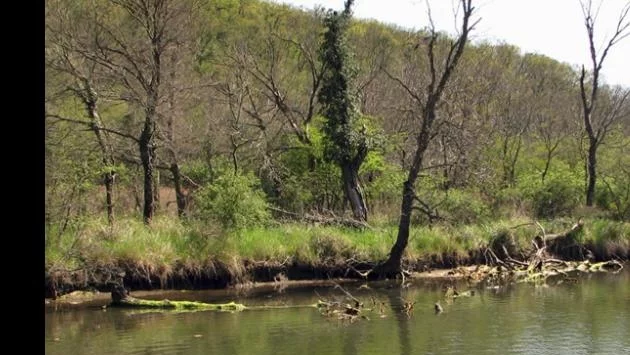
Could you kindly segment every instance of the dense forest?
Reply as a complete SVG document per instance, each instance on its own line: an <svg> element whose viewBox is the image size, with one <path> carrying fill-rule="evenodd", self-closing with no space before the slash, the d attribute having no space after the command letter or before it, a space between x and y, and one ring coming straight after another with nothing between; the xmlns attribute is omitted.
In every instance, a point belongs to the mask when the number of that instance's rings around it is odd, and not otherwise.
<svg viewBox="0 0 630 355"><path fill-rule="evenodd" d="M508 43L470 42L465 36L482 16L464 0L459 38L437 32L428 24L420 32L351 17L351 0L336 12L324 9L304 10L257 0L112 0L108 1L52 0L45 2L45 215L47 245L58 245L65 234L80 235L81 231L97 223L103 231L131 218L150 226L161 217L219 233L307 218L359 225L398 225L406 196L411 226L480 225L494 220L524 217L536 220L572 217L630 221L630 88L609 85L597 76L604 62L599 51L583 70L541 55L525 53ZM579 45L590 46L586 35Z"/></svg>

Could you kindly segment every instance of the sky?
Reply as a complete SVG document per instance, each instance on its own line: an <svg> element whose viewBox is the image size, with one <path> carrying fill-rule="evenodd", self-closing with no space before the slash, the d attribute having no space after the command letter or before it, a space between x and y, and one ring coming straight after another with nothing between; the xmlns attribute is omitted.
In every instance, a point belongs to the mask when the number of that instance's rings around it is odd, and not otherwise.
<svg viewBox="0 0 630 355"><path fill-rule="evenodd" d="M476 8L476 18L482 18L471 36L473 42L485 40L494 43L506 43L518 46L522 53L536 53L545 55L578 68L583 64L588 68L592 67L588 46L588 41L582 12L579 0L473 0L473 4ZM453 0L355 0L354 16L358 18L372 19L410 29L420 29L428 25L427 3L430 4L433 21L437 29L455 34L454 9L460 1ZM611 48L603 64L602 73L604 81L609 84L630 87L630 35ZM595 24L595 44L599 55L604 45L614 32L621 10L628 0L603 0ZM278 3L285 3L311 10L316 5L342 10L344 0L273 0ZM600 2L595 0L594 5Z"/></svg>

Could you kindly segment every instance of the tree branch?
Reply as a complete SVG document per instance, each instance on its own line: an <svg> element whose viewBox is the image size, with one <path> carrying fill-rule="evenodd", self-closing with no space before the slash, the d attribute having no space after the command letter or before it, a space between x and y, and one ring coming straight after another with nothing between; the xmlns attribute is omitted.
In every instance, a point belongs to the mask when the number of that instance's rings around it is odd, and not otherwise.
<svg viewBox="0 0 630 355"><path fill-rule="evenodd" d="M124 133L116 130L102 127L98 127L93 124L93 122L76 119L72 118L64 117L54 114L50 114L46 113L46 118L50 118L72 123L81 124L89 127L89 129L102 131L110 133L126 138L130 139L137 143L140 141L135 137L129 134Z"/></svg>

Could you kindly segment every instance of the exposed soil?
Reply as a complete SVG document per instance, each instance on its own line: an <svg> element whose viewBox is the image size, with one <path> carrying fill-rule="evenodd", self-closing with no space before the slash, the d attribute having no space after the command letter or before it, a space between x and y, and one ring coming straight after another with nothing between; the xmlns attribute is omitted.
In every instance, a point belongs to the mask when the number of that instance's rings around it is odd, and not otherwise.
<svg viewBox="0 0 630 355"><path fill-rule="evenodd" d="M113 285L122 283L128 290L190 289L188 290L211 289L221 289L246 284L262 286L267 283L287 283L291 284L325 282L331 279L354 279L361 277L351 268L370 269L371 265L315 265L295 264L285 265L278 263L253 263L246 261L239 265L235 266L214 262L204 266L191 268L183 265L176 265L172 270L155 269L140 265L129 263L114 265L97 265L93 267L74 271L58 270L46 272L45 285L45 297L53 299L74 291L92 291L109 292Z"/></svg>

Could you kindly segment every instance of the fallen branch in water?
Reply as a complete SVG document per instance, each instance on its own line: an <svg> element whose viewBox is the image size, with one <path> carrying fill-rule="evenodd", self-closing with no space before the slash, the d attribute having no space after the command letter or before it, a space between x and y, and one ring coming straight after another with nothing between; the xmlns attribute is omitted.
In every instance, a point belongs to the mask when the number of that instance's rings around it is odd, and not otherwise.
<svg viewBox="0 0 630 355"><path fill-rule="evenodd" d="M502 281L532 282L537 283L545 282L550 277L561 277L565 279L572 279L571 273L608 272L618 272L623 268L623 264L616 260L592 263L593 255L591 251L581 245L579 241L580 234L584 226L584 222L580 220L568 229L559 233L547 234L544 227L538 222L530 223L536 225L540 230L540 234L531 241L532 247L528 258L524 261L517 260L510 255L509 248L514 245L513 237L509 234L499 234L483 251L483 255L486 259L486 265L495 265L491 269L481 272L482 276L466 271L461 273L475 282L482 278L487 278ZM568 253L569 258L581 258L581 261L560 260Z"/></svg>
<svg viewBox="0 0 630 355"><path fill-rule="evenodd" d="M371 311L371 309L366 309L361 301L337 284L334 288L339 288L347 297L353 301L353 304L342 302L319 300L316 304L302 305L276 305L248 306L234 302L219 304L189 301L153 300L140 299L130 296L129 292L121 285L115 285L111 292L112 302L110 307L119 307L134 308L148 310L165 310L188 311L232 311L259 310L276 309L299 308L315 308L319 310L321 314L329 317L333 316L340 320L347 320L352 322L358 319L370 319L366 316L361 314L362 311Z"/></svg>
<svg viewBox="0 0 630 355"><path fill-rule="evenodd" d="M226 311L242 311L246 309L246 306L232 302L224 304L213 304L200 302L186 301L180 301L160 300L162 301L140 299L130 296L128 291L121 286L115 286L111 292L112 302L110 306L115 307L147 308L160 309L191 310L203 310Z"/></svg>

